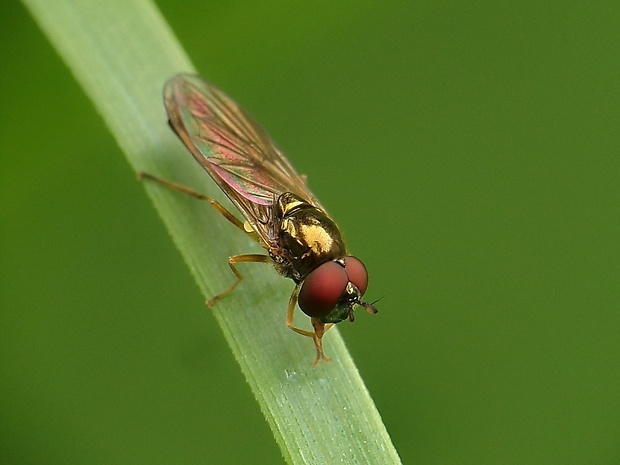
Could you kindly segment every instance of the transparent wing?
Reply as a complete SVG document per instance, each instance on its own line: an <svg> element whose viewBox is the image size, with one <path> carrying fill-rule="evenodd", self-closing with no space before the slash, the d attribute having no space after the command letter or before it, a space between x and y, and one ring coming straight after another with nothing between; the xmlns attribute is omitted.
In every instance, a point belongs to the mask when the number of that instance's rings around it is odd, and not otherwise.
<svg viewBox="0 0 620 465"><path fill-rule="evenodd" d="M198 161L239 209L261 236L267 235L267 230L260 231L270 220L274 201L284 192L292 192L324 211L318 200L308 189L303 178L297 173L269 136L248 113L216 87L197 76L180 74L172 78L165 86L164 99L171 126Z"/></svg>

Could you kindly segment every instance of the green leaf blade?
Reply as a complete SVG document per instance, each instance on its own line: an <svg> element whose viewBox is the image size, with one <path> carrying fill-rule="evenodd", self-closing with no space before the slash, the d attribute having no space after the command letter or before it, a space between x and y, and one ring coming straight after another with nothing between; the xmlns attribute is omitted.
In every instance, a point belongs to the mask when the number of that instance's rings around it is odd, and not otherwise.
<svg viewBox="0 0 620 465"><path fill-rule="evenodd" d="M315 367L311 364L315 352L310 341L285 328L284 315L292 284L264 266L249 265L242 268L245 279L232 295L218 303L213 311L288 463L346 463L399 464L400 460L370 396L337 330L330 330L325 337L325 350L334 362ZM222 194L184 149L167 126L161 95L164 82L178 72L196 72L170 29L152 2L144 0L74 1L22 0L94 104L135 171L147 171L170 180L189 185L229 205ZM226 257L237 253L260 252L260 248L200 202L145 182L147 190L206 298L213 296L231 284L233 278L226 264Z"/></svg>

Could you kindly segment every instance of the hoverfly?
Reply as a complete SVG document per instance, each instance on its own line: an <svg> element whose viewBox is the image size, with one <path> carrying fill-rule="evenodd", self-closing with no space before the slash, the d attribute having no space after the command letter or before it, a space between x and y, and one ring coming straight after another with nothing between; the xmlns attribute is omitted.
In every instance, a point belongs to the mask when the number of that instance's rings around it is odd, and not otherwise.
<svg viewBox="0 0 620 465"><path fill-rule="evenodd" d="M369 284L366 268L360 260L348 255L342 236L337 226L307 186L305 178L297 173L269 136L248 113L216 87L195 75L179 74L167 82L164 91L164 101L170 126L196 159L244 216L245 222L239 220L215 200L197 193L187 188L144 173L140 175L154 180L171 188L208 201L233 224L256 240L267 251L268 255L250 254L235 255L228 258L228 263L236 278L230 286L207 302L210 307L231 292L244 279L235 265L246 262L273 263L278 273L295 281L295 287L289 300L285 324L296 333L313 338L316 349L315 365L322 360L329 361L322 349L322 336L331 326L346 319L354 321L354 307L361 306L372 314L378 313L374 305L361 300ZM311 318L313 332L295 327L293 321L296 303Z"/></svg>

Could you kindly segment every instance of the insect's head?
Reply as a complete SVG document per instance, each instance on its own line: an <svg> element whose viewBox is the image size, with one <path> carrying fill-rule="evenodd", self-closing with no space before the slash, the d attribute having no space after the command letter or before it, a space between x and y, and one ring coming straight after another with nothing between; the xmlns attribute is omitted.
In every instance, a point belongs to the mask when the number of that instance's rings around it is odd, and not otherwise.
<svg viewBox="0 0 620 465"><path fill-rule="evenodd" d="M309 316L315 318L324 323L337 323L346 319L354 321L354 308L359 305L365 308L369 313L374 314L378 311L373 305L361 300L367 288L368 282L368 275L365 267L359 259L349 256L323 263L308 274L301 287L298 298L298 302L302 311Z"/></svg>

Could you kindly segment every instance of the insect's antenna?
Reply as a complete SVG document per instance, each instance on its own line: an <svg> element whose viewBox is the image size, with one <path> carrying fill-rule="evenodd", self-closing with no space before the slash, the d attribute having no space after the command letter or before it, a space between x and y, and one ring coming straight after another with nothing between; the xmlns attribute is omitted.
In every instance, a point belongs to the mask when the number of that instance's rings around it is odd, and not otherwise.
<svg viewBox="0 0 620 465"><path fill-rule="evenodd" d="M372 303L360 302L360 305L364 307L368 313L372 314L376 314L378 313L378 309L373 305L378 301L376 301Z"/></svg>

